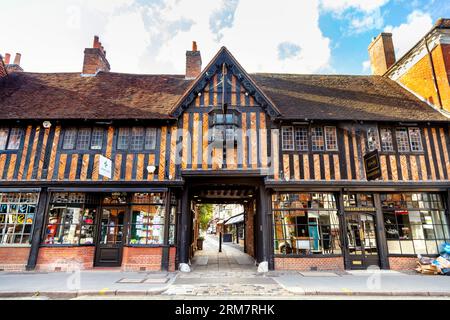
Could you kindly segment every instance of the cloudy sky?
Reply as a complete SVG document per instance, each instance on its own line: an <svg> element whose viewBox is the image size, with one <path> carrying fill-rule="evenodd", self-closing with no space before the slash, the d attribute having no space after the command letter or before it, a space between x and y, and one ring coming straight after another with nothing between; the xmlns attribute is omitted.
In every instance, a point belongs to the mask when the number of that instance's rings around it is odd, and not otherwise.
<svg viewBox="0 0 450 320"><path fill-rule="evenodd" d="M27 72L81 72L84 48L92 46L93 35L98 34L106 50L112 71L132 73L184 73L185 51L191 47L192 39L197 41L205 65L222 45L226 45L248 72L316 73L329 74L370 74L367 52L367 47L373 37L383 31L392 32L398 58L404 53L428 31L439 17L450 17L450 1L446 0L39 0L0 0L2 11L0 22L0 52L22 52L22 66Z"/></svg>

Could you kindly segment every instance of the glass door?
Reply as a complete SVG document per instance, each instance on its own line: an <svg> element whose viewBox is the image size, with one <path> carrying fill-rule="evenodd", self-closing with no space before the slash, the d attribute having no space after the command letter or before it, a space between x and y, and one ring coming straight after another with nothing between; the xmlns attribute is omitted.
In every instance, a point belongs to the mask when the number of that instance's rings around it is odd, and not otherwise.
<svg viewBox="0 0 450 320"><path fill-rule="evenodd" d="M371 214L363 213L346 213L346 219L347 253L347 258L351 269L366 269L370 266L374 265L379 266L379 260L376 235L375 217Z"/></svg>
<svg viewBox="0 0 450 320"><path fill-rule="evenodd" d="M121 266L124 236L124 229L126 208L114 207L104 207L102 210L102 214L100 224L100 229L97 246L95 264L97 266Z"/></svg>

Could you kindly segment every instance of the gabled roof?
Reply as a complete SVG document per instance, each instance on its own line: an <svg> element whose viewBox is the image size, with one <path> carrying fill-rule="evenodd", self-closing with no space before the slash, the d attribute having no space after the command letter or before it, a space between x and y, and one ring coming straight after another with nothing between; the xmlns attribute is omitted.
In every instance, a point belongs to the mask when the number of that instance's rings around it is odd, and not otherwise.
<svg viewBox="0 0 450 320"><path fill-rule="evenodd" d="M229 71L237 77L244 89L248 91L251 96L253 96L257 103L273 118L281 115L281 113L267 95L262 91L229 51L226 47L222 47L199 76L195 80L190 87L175 105L171 113L174 117L178 117L193 101L199 92L201 92L209 82L212 76L221 70L223 63L225 63Z"/></svg>

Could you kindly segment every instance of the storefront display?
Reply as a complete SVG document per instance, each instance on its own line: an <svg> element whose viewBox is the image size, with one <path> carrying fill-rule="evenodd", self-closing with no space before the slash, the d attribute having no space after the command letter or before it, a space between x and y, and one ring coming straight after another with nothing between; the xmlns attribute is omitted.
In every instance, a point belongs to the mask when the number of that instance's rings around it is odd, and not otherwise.
<svg viewBox="0 0 450 320"><path fill-rule="evenodd" d="M384 222L389 254L438 254L438 249L440 244L450 239L448 222L444 206L443 200L440 194L426 193L393 193L391 194L381 194Z"/></svg>
<svg viewBox="0 0 450 320"><path fill-rule="evenodd" d="M306 193L277 193L272 196L272 202L274 218L274 249L276 254L295 254L302 255L321 254L325 255L330 254L340 254L339 220L337 214L337 208L334 194Z"/></svg>
<svg viewBox="0 0 450 320"><path fill-rule="evenodd" d="M30 243L32 231L39 195L38 193L0 193L0 246L15 245L21 245Z"/></svg>
<svg viewBox="0 0 450 320"><path fill-rule="evenodd" d="M94 244L95 230L96 228L95 221L97 209L97 202L95 197L82 193L55 193L52 195L47 218L47 226L44 240L44 244L53 245L90 245Z"/></svg>

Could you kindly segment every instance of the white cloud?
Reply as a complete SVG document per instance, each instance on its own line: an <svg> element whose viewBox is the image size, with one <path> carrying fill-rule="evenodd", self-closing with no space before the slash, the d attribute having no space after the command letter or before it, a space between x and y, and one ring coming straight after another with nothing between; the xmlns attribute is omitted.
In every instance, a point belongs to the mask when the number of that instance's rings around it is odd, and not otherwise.
<svg viewBox="0 0 450 320"><path fill-rule="evenodd" d="M191 40L197 40L205 66L222 45L226 45L248 71L253 72L263 71L272 72L313 73L330 70L330 40L323 35L319 27L319 0L304 1L290 0L271 1L267 0L257 0L257 13L255 7L256 0L238 0L231 6L229 1L196 0L194 6L192 0L91 0L73 0L69 1L49 0L36 2L32 0L19 0L2 7L2 18L0 22L0 30L8 30L2 33L1 51L18 51L23 54L22 65L28 71L54 72L81 71L84 48L92 45L93 35L98 34L107 52L107 56L113 71L140 73L183 73L185 65L185 52L191 45ZM301 48L280 59L279 48L281 43L288 43L293 47ZM16 24L17 15L26 23Z"/></svg>
<svg viewBox="0 0 450 320"><path fill-rule="evenodd" d="M384 30L386 32L391 32L392 34L397 59L399 58L409 50L432 28L433 22L430 14L418 10L414 10L411 14L408 15L406 23L403 23L397 26L386 26Z"/></svg>
<svg viewBox="0 0 450 320"><path fill-rule="evenodd" d="M367 61L363 61L362 66L363 73L364 72L366 73L370 71L371 65L370 60L365 60Z"/></svg>
<svg viewBox="0 0 450 320"><path fill-rule="evenodd" d="M337 13L342 13L346 10L352 8L360 11L367 12L371 12L381 7L386 4L390 0L321 0L322 6L324 9L336 12Z"/></svg>
<svg viewBox="0 0 450 320"><path fill-rule="evenodd" d="M356 33L362 33L374 29L380 29L384 24L384 19L382 14L380 8L387 4L390 0L321 0L321 7L326 11L332 12L337 18L350 21L349 22L347 33L351 34Z"/></svg>

